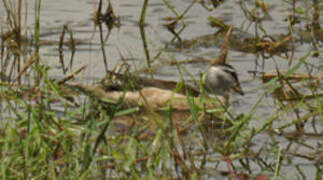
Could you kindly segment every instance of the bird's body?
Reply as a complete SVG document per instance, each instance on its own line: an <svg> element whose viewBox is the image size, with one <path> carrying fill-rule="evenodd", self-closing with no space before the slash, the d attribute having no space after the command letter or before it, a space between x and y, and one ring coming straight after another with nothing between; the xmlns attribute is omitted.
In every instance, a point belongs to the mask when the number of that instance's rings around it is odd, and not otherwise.
<svg viewBox="0 0 323 180"><path fill-rule="evenodd" d="M231 65L225 64L216 64L218 65L213 65L209 67L204 75L204 86L207 92L210 93L218 95L224 95L229 91L232 89L236 91L238 93L242 95L244 94L240 86L240 85L237 74L235 70Z"/></svg>

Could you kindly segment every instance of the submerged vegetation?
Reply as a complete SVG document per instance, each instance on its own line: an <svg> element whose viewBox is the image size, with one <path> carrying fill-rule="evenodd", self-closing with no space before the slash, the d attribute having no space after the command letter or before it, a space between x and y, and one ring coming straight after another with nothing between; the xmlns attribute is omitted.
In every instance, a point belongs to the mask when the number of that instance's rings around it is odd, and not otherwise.
<svg viewBox="0 0 323 180"><path fill-rule="evenodd" d="M261 0L245 1L196 0L185 1L186 7L178 7L167 0L160 1L146 0L140 2L141 12L137 22L144 51L143 68L133 68L120 51L122 62L113 67L109 66L114 57L109 55L106 50L114 28L122 29L123 18L118 16L114 8L114 1L98 1L96 10L88 13L94 26L93 34L99 34L100 52L102 56L105 74L93 84L80 81L81 74L88 69L88 65L73 68L74 55L78 52L77 47L87 43L88 39L77 39L73 29L64 24L57 39L51 41L42 39L41 14L43 1L37 0L33 1L34 9L30 11L22 0L3 0L1 4L1 15L0 120L0 179L141 179L255 179L259 180L272 179L321 179L323 168L323 126L322 55L323 30L320 24L320 17L323 7L320 0L314 0L310 2L294 0L282 1L287 7L285 20L286 28L283 34L273 34L263 26L264 21L271 21L273 7ZM190 71L184 66L209 62L211 58L203 57L181 60L174 59L170 52L194 51L194 49L212 47L221 49L217 57L227 59L229 49L237 52L254 54L257 58L256 62L247 61L251 66L262 67L248 72L264 83L248 89L245 98L255 98L254 102L247 104L225 100L208 95L201 84L198 75L191 75L191 82L184 78L183 72ZM236 3L244 15L242 24L229 24L214 16L202 17L208 20L215 33L187 38L182 37L183 31L189 31L190 26L185 19L197 6L208 12L213 12L222 8L227 3ZM159 3L173 15L162 18L166 23L159 27L169 32L170 39L155 51L146 31L150 23L147 14L152 2ZM52 68L40 51L45 46L55 46L58 54L56 58L60 68L61 76L51 72ZM176 66L180 74L179 81L158 79L154 72L161 66L171 67ZM31 27L26 25L27 13L33 13L34 20ZM301 56L297 51L297 47L305 43L307 49ZM273 71L264 71L264 65L270 61L273 65ZM67 50L71 52L70 61L67 66L65 54ZM279 61L287 62L287 66L281 67ZM241 87L252 85L246 81ZM164 56L173 58L165 62ZM237 106L244 106L240 113ZM249 30L250 26L254 28L254 34ZM232 26L232 35L227 33ZM270 103L264 100L270 98Z"/></svg>

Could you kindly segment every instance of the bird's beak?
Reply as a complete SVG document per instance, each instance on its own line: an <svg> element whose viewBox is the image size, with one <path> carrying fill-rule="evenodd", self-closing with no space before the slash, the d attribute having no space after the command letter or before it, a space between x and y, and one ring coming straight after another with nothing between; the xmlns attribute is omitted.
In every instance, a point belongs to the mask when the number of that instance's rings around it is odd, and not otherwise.
<svg viewBox="0 0 323 180"><path fill-rule="evenodd" d="M237 84L233 87L233 89L234 91L243 96L244 94L244 93L239 83Z"/></svg>

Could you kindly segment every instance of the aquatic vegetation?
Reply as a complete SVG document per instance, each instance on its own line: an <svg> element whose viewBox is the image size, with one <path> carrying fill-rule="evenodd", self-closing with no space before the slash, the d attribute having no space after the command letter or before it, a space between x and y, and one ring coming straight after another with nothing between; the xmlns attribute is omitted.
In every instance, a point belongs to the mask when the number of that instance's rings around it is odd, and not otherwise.
<svg viewBox="0 0 323 180"><path fill-rule="evenodd" d="M0 35L1 39L0 68L0 179L196 179L295 179L321 179L323 158L322 139L323 126L322 79L322 29L320 23L322 5L316 0L310 2L290 1L275 2L265 1L219 1L215 0L181 1L101 1L91 4L87 1L69 1L64 4L54 1L35 1L30 4L17 0L0 2ZM209 94L202 79L210 65L220 61L231 65L225 71L238 77L245 96L239 96L227 91L231 98ZM58 6L46 4L53 3Z"/></svg>

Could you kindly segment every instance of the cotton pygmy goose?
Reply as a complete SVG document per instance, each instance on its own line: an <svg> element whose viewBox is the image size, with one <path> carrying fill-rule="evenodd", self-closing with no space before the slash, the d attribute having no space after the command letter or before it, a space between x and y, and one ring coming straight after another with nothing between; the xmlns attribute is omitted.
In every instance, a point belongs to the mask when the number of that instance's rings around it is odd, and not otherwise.
<svg viewBox="0 0 323 180"><path fill-rule="evenodd" d="M227 58L229 49L230 39L232 28L230 27L227 31L225 40L217 58L211 61L211 63L206 72L204 73L202 81L203 81L205 90L209 93L211 93L217 95L228 95L227 92L232 89L241 95L245 95L241 88L236 71L235 70L231 65L227 64L228 60Z"/></svg>
<svg viewBox="0 0 323 180"><path fill-rule="evenodd" d="M223 63L224 64L214 64L209 67L203 77L204 87L208 93L211 93L217 95L225 95L225 93L232 89L241 95L245 95L241 88L236 71L235 70L231 65Z"/></svg>

